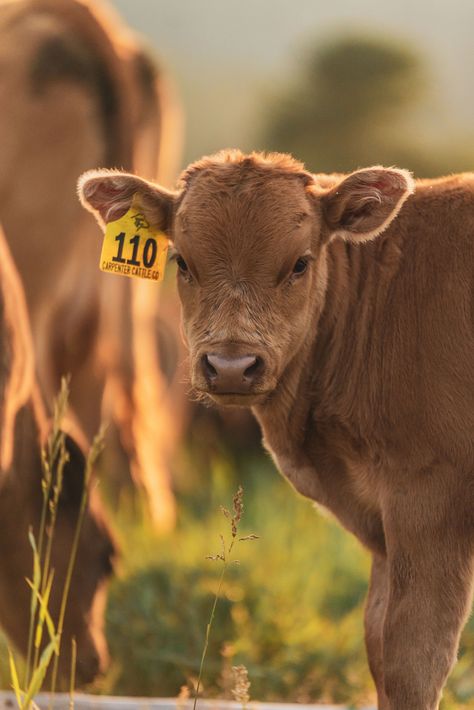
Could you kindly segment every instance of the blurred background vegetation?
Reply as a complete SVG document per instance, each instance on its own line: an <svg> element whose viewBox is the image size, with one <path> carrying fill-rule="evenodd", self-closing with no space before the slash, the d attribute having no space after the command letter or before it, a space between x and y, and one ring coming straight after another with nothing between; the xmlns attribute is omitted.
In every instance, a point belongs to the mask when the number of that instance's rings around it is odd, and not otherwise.
<svg viewBox="0 0 474 710"><path fill-rule="evenodd" d="M367 587L369 558L353 538L313 505L292 493L260 448L257 429L249 422L223 427L196 413L173 472L179 515L176 531L159 537L148 520L142 500L124 495L117 501L109 491L111 514L116 523L123 553L117 580L113 581L107 614L107 632L113 663L108 675L93 687L98 693L165 696L178 694L180 686L197 676L206 625L220 569L205 556L218 550L220 533L226 524L218 505L228 505L239 482L245 489L244 532L258 533L260 540L239 548L240 565L231 571L213 630L204 683L206 695L229 697L229 667L242 662L249 670L253 698L307 702L317 699L358 705L375 700L363 643L363 602ZM290 151L314 172L346 171L374 163L396 164L424 177L473 168L474 56L472 44L473 2L420 0L384 4L374 0L318 2L311 0L238 0L182 0L115 0L114 4L131 25L144 34L174 78L185 110L186 138L183 165L203 154L225 147ZM459 660L445 695L444 708L474 707L474 622L472 618L463 634ZM0 664L0 681L8 687L6 668Z"/></svg>
<svg viewBox="0 0 474 710"><path fill-rule="evenodd" d="M239 534L258 533L259 540L239 543L235 556L241 564L230 569L217 610L204 675L204 696L232 699L230 666L242 663L249 669L252 699L306 703L320 701L344 703L346 707L365 707L375 700L363 642L363 609L370 559L359 544L322 510L315 510L312 504L291 491L288 485L275 471L268 457L256 455L236 456L229 451L214 452L208 466L197 468L202 453L189 446L175 466L183 482L178 493L179 520L176 530L168 535L156 535L143 501L124 495L118 505L109 505L122 552L117 578L112 583L106 618L106 627L112 662L109 672L89 690L100 693L148 696L177 696L181 686L197 678L206 627L221 569L218 563L205 558L221 550L219 535L228 533L228 522L220 511L221 504L230 508L233 494L240 482L244 487L244 514ZM474 657L474 619L470 620L463 634L459 658L445 694L442 709L474 708L474 681L471 661ZM0 663L1 687L9 687L8 663ZM0 658L6 660L5 641L0 647Z"/></svg>
<svg viewBox="0 0 474 710"><path fill-rule="evenodd" d="M316 2L312 0L298 0L297 7L289 0L203 0L198 3L187 0L178 3L166 0L114 0L115 7L148 41L174 75L185 110L186 136L183 164L224 147L252 149L291 150L315 172L353 169L380 162L397 163L423 176L473 168L474 94L472 87L474 60L472 33L474 6L470 0L401 0L396 3L382 3L376 0Z"/></svg>

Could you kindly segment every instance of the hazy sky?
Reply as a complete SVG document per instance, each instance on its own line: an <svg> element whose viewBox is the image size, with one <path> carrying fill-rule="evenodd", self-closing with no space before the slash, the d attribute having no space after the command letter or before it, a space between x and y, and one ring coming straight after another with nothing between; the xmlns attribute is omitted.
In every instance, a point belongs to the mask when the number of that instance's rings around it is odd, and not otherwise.
<svg viewBox="0 0 474 710"><path fill-rule="evenodd" d="M249 148L257 133L252 130L264 108L265 98L275 93L281 84L298 74L306 48L335 35L357 30L365 30L405 39L427 59L433 98L446 106L446 130L454 129L458 120L466 125L474 125L474 40L474 0L343 0L112 0L115 6L131 25L146 35L176 77L188 118L187 159L228 144Z"/></svg>

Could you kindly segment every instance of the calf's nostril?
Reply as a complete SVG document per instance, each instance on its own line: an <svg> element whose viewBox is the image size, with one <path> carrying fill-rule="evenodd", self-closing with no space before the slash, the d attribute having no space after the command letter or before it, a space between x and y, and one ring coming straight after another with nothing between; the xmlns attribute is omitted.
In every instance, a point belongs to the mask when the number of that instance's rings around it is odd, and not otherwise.
<svg viewBox="0 0 474 710"><path fill-rule="evenodd" d="M214 379L217 377L218 373L216 369L210 361L208 356L206 353L202 358L202 366L205 376L210 379Z"/></svg>
<svg viewBox="0 0 474 710"><path fill-rule="evenodd" d="M243 373L244 377L248 379L253 379L261 371L262 367L262 361L260 357L254 356L254 362L247 366Z"/></svg>

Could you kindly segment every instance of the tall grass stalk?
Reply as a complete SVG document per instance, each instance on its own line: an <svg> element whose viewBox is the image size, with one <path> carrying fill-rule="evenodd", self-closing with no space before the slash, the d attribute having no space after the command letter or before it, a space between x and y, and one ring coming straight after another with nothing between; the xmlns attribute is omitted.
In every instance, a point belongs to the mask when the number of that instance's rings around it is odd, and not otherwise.
<svg viewBox="0 0 474 710"><path fill-rule="evenodd" d="M37 598L40 608L40 615L44 616L47 628L50 635L50 641L40 655L37 666L33 668L31 678L24 691L21 689L16 665L12 651L9 648L9 657L10 673L12 685L17 701L20 710L30 710L35 695L40 691L54 652L57 650L58 638L55 630L53 621L48 611L46 601L37 590L33 589L33 583L29 582L33 593Z"/></svg>
<svg viewBox="0 0 474 710"><path fill-rule="evenodd" d="M73 637L71 643L71 668L70 673L69 696L69 710L74 710L74 700L75 680L77 660L77 645L75 637Z"/></svg>
<svg viewBox="0 0 474 710"><path fill-rule="evenodd" d="M89 496L90 483L91 475L97 460L104 447L105 428L101 427L100 431L94 438L86 460L86 467L82 494L79 513L77 521L64 584L59 615L57 625L58 644L54 660L51 684L51 696L54 694L56 686L58 666L61 646L61 641L64 624L64 620L67 604L77 553L82 526ZM50 708L52 705L52 696L50 702Z"/></svg>
<svg viewBox="0 0 474 710"><path fill-rule="evenodd" d="M20 710L30 710L35 695L41 690L47 672L54 657L51 685L50 709L56 684L64 621L81 532L88 501L91 475L97 459L103 448L104 436L103 427L94 439L86 460L83 491L63 588L58 619L56 627L48 609L49 600L53 586L54 572L51 568L51 554L63 480L64 468L69 459L66 444L65 434L61 431L61 424L66 412L69 394L69 380L63 377L60 392L55 403L52 430L42 454L42 490L43 498L37 544L31 527L28 535L33 554L33 579L27 581L31 589L30 615L26 669L22 691L13 654L9 648L9 658L11 682ZM77 655L77 644L73 638L69 692L71 710L74 706L74 690ZM49 633L49 642L41 653L44 626Z"/></svg>
<svg viewBox="0 0 474 710"><path fill-rule="evenodd" d="M200 662L199 673L194 695L193 710L196 710L199 693L201 688L204 666L209 644L210 636L218 602L221 595L223 585L226 573L230 565L239 563L232 559L232 553L236 542L240 541L253 540L258 539L257 535L251 534L244 537L238 538L238 530L244 509L243 502L243 489L240 485L233 498L233 505L232 514L227 508L221 507L221 511L230 523L230 542L228 543L223 535L220 535L221 547L221 551L214 555L208 555L207 559L222 563L222 568L213 602L209 620L206 627L206 632L204 644Z"/></svg>
<svg viewBox="0 0 474 710"><path fill-rule="evenodd" d="M62 377L60 391L54 403L52 428L45 447L41 452L41 457L43 474L41 483L43 500L38 535L38 543L36 547L32 531L28 534L33 553L34 572L33 577L34 588L38 590L41 588L44 593L49 575L50 556L56 518L57 506L62 484L62 478L64 467L67 462L67 453L65 449L65 436L61 429L61 424L66 412L69 396L69 377ZM37 606L37 595L32 592L30 610L30 617L26 665L25 669L24 686L27 687L30 680L31 664L33 649L33 643ZM51 499L51 491L53 486L56 461L57 465L56 485L54 487L53 499ZM48 536L47 550L43 560L43 549L45 537ZM34 669L38 662L38 655L35 648L35 656L33 664ZM55 516L53 520L48 521L48 513Z"/></svg>
<svg viewBox="0 0 474 710"><path fill-rule="evenodd" d="M54 574L54 570L50 570L51 554L55 531L59 504L59 499L62 488L64 468L68 461L69 457L65 445L65 436L61 431L57 438L58 445L55 454L56 458L52 460L55 471L51 476L52 482L52 496L49 502L49 518L46 529L46 534L44 538L46 542L44 556L41 573L41 592L44 597L47 593L46 603L48 603L49 595L51 591L52 577ZM37 629L37 635L39 635L39 640L35 642L35 650L33 667L37 666L40 648L43 623L43 620L40 614Z"/></svg>

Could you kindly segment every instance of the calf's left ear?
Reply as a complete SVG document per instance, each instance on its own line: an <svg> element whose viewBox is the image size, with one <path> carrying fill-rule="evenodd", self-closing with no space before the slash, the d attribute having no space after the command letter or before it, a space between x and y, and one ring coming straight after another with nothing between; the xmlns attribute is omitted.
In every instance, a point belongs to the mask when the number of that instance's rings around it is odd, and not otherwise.
<svg viewBox="0 0 474 710"><path fill-rule="evenodd" d="M139 177L128 173L103 169L104 170L92 170L85 173L78 179L78 193L80 201L85 208L93 213L103 230L106 224L122 217L130 208L135 195L141 209L150 224L170 236L175 202L177 193L165 189Z"/></svg>
<svg viewBox="0 0 474 710"><path fill-rule="evenodd" d="M398 213L408 196L414 192L415 183L409 171L393 168L384 168L378 166L357 171L343 179L321 198L325 227L329 238L338 237L355 242L361 242L371 240L385 230Z"/></svg>

